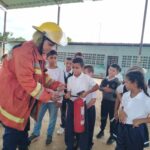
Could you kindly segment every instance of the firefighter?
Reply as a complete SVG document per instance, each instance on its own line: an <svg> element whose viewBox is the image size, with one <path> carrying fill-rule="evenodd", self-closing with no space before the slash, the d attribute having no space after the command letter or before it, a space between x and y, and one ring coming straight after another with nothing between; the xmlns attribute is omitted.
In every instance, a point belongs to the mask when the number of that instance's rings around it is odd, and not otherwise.
<svg viewBox="0 0 150 150"><path fill-rule="evenodd" d="M4 61L4 65L1 70L0 79L1 86L0 87L0 120L4 126L5 129L3 137L3 150L16 150L17 148L20 150L28 150L28 141L29 119L30 115L36 119L41 103L43 102L45 103L49 101L50 99L55 101L60 100L60 92L62 95L62 90L64 90L64 85L61 83L52 79L46 74L45 63L44 57L42 55L47 53L56 45L60 44L63 37L63 32L61 28L56 24L52 22L46 22L38 27L37 26L33 26L36 31L33 35L32 41L28 41L14 47L7 57Z"/></svg>

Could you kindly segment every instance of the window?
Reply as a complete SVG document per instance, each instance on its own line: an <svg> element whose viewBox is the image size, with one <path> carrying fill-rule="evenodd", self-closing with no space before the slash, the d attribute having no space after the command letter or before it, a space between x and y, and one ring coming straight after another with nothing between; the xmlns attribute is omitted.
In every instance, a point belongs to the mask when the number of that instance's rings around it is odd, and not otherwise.
<svg viewBox="0 0 150 150"><path fill-rule="evenodd" d="M132 56L123 56L122 61L122 67L130 67L131 65Z"/></svg>
<svg viewBox="0 0 150 150"><path fill-rule="evenodd" d="M142 56L141 59L141 67L142 67L146 69L148 69L149 63L149 57L147 56Z"/></svg>
<svg viewBox="0 0 150 150"><path fill-rule="evenodd" d="M87 53L83 53L84 61L85 64L97 65L102 64L100 65L104 65L104 63L105 55L101 54L97 54ZM74 58L75 53L62 52L58 52L58 61L64 61L66 57L70 57Z"/></svg>
<svg viewBox="0 0 150 150"><path fill-rule="evenodd" d="M104 63L105 55L101 54L97 54L96 65L100 65L98 64L104 65Z"/></svg>
<svg viewBox="0 0 150 150"><path fill-rule="evenodd" d="M64 61L66 57L66 54L68 53L64 52L58 52L58 61Z"/></svg>
<svg viewBox="0 0 150 150"><path fill-rule="evenodd" d="M75 58L74 57L75 53L67 53L67 57Z"/></svg>
<svg viewBox="0 0 150 150"><path fill-rule="evenodd" d="M133 56L132 61L132 65L136 65L138 60L138 56Z"/></svg>

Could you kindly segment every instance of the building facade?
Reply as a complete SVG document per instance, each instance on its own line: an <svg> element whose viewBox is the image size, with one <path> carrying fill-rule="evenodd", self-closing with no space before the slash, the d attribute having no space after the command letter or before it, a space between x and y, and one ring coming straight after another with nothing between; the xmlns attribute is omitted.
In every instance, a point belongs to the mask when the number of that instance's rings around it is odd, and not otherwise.
<svg viewBox="0 0 150 150"><path fill-rule="evenodd" d="M90 64L94 66L95 72L95 76L98 77L102 78L106 75L106 71L108 66L113 63L115 63L119 64L122 69L122 74L124 75L130 66L139 65L147 70L146 77L148 80L150 77L150 44L143 44L143 45L140 64L138 63L139 49L139 44L135 44L117 43L69 43L67 46L63 47L59 46L58 49L58 57L59 65L64 68L63 63L65 58L67 57L71 57L73 58L75 53L78 52L82 52L84 57L84 60L85 64ZM10 50L15 45L19 43L20 42L12 42L7 44L6 45L6 52Z"/></svg>
<svg viewBox="0 0 150 150"><path fill-rule="evenodd" d="M73 57L76 52L82 52L84 57L85 64L90 64L94 66L96 76L103 77L105 76L107 68L110 64L115 63L119 64L122 69L122 74L124 75L128 68L135 65L139 65L147 70L146 78L148 78L149 75L150 77L150 44L144 44L142 49L142 53L140 59L140 64L138 63L139 61L139 44L134 44L114 43L69 43L68 46L64 47L59 47L58 50L58 57L59 61L65 61L63 60L67 57Z"/></svg>

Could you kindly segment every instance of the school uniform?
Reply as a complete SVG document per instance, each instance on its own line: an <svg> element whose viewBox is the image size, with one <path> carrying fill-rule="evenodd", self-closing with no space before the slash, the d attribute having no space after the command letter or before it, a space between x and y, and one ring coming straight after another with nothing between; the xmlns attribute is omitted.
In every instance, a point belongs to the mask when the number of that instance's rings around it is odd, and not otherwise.
<svg viewBox="0 0 150 150"><path fill-rule="evenodd" d="M89 108L88 107L87 112L88 124L88 130L89 138L88 143L90 148L92 148L93 144L94 144L93 141L94 128L95 124L96 116L96 111L95 104L94 104ZM86 98L86 106L92 99L96 99L96 92L92 92L94 93L90 93Z"/></svg>
<svg viewBox="0 0 150 150"><path fill-rule="evenodd" d="M144 127L145 131L144 130L145 134L144 147L148 147L149 145L149 134L147 125L145 123ZM118 92L116 93L120 93L122 95L127 92L128 92L128 91L125 85L123 84L122 84L118 86L116 91ZM116 129L116 133L113 134L117 137L117 132L118 132ZM119 123L120 122L117 122L117 127Z"/></svg>
<svg viewBox="0 0 150 150"><path fill-rule="evenodd" d="M67 150L73 150L74 142L74 135L76 134L77 138L78 145L80 149L81 150L87 150L89 149L88 140L88 125L87 116L86 103L85 106L85 131L83 133L77 134L74 132L74 114L73 103L78 96L77 97L77 93L81 92L82 91L87 91L91 89L92 87L96 85L96 84L93 79L88 76L85 74L81 73L80 76L76 77L74 75L68 79L67 90L71 92L71 96L70 100L67 104L67 114L66 121L65 136L65 140L67 148ZM84 101L86 101L86 98L84 98Z"/></svg>
<svg viewBox="0 0 150 150"><path fill-rule="evenodd" d="M124 84L120 84L117 88L116 90L117 92L118 93L122 95L129 90L126 89L126 86Z"/></svg>
<svg viewBox="0 0 150 150"><path fill-rule="evenodd" d="M60 111L61 109L61 125L59 125L63 128L65 128L66 112L66 104L68 100L64 98L66 97L63 97L63 98L62 105ZM68 78L72 76L73 75L72 70L68 72L65 70L64 71L64 79L66 86L67 84ZM65 90L65 94L67 91L68 90Z"/></svg>
<svg viewBox="0 0 150 150"><path fill-rule="evenodd" d="M114 77L119 78L117 79L121 82L123 82L123 77L121 73L119 73Z"/></svg>
<svg viewBox="0 0 150 150"><path fill-rule="evenodd" d="M147 137L147 135L145 135L149 132L145 132L145 130L146 124L142 124L138 126L140 127L133 127L133 120L135 119L146 118L150 112L150 97L149 97L142 91L132 98L131 95L131 91L124 93L122 98L121 105L127 116L125 124L120 123L118 127L117 144L116 150L142 150L144 149L145 137Z"/></svg>
<svg viewBox="0 0 150 150"><path fill-rule="evenodd" d="M110 136L114 137L113 136L113 133L116 133L114 125L114 109L115 105L116 93L116 89L120 83L118 79L119 78L114 78L110 80L107 76L102 82L100 86L100 90L102 91L103 96L101 106L101 125L100 127L102 132L103 132L106 126L108 116L109 114L110 124ZM112 92L107 92L103 91L104 86L105 87L108 87L112 89Z"/></svg>
<svg viewBox="0 0 150 150"><path fill-rule="evenodd" d="M58 108L55 103L51 100L50 99L48 103L43 103L41 106L38 116L37 122L36 122L34 127L33 132L32 134L38 136L40 135L40 133L42 125L42 121L45 114L48 109L49 113L49 123L47 131L47 137L52 137L54 132L55 127L57 119ZM61 69L57 67L58 68L47 68L47 74L53 78L54 80L59 81L63 83L64 83L63 73L63 69L62 71ZM62 99L59 101L57 102L62 103Z"/></svg>

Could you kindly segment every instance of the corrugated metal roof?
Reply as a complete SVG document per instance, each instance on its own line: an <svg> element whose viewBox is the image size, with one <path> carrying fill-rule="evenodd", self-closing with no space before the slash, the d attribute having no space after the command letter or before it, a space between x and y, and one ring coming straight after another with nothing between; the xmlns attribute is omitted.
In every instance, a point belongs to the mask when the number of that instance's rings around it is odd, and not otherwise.
<svg viewBox="0 0 150 150"><path fill-rule="evenodd" d="M32 7L43 6L52 5L59 4L70 3L81 2L84 0L0 0L0 6L1 4L4 8L9 9L23 8Z"/></svg>

